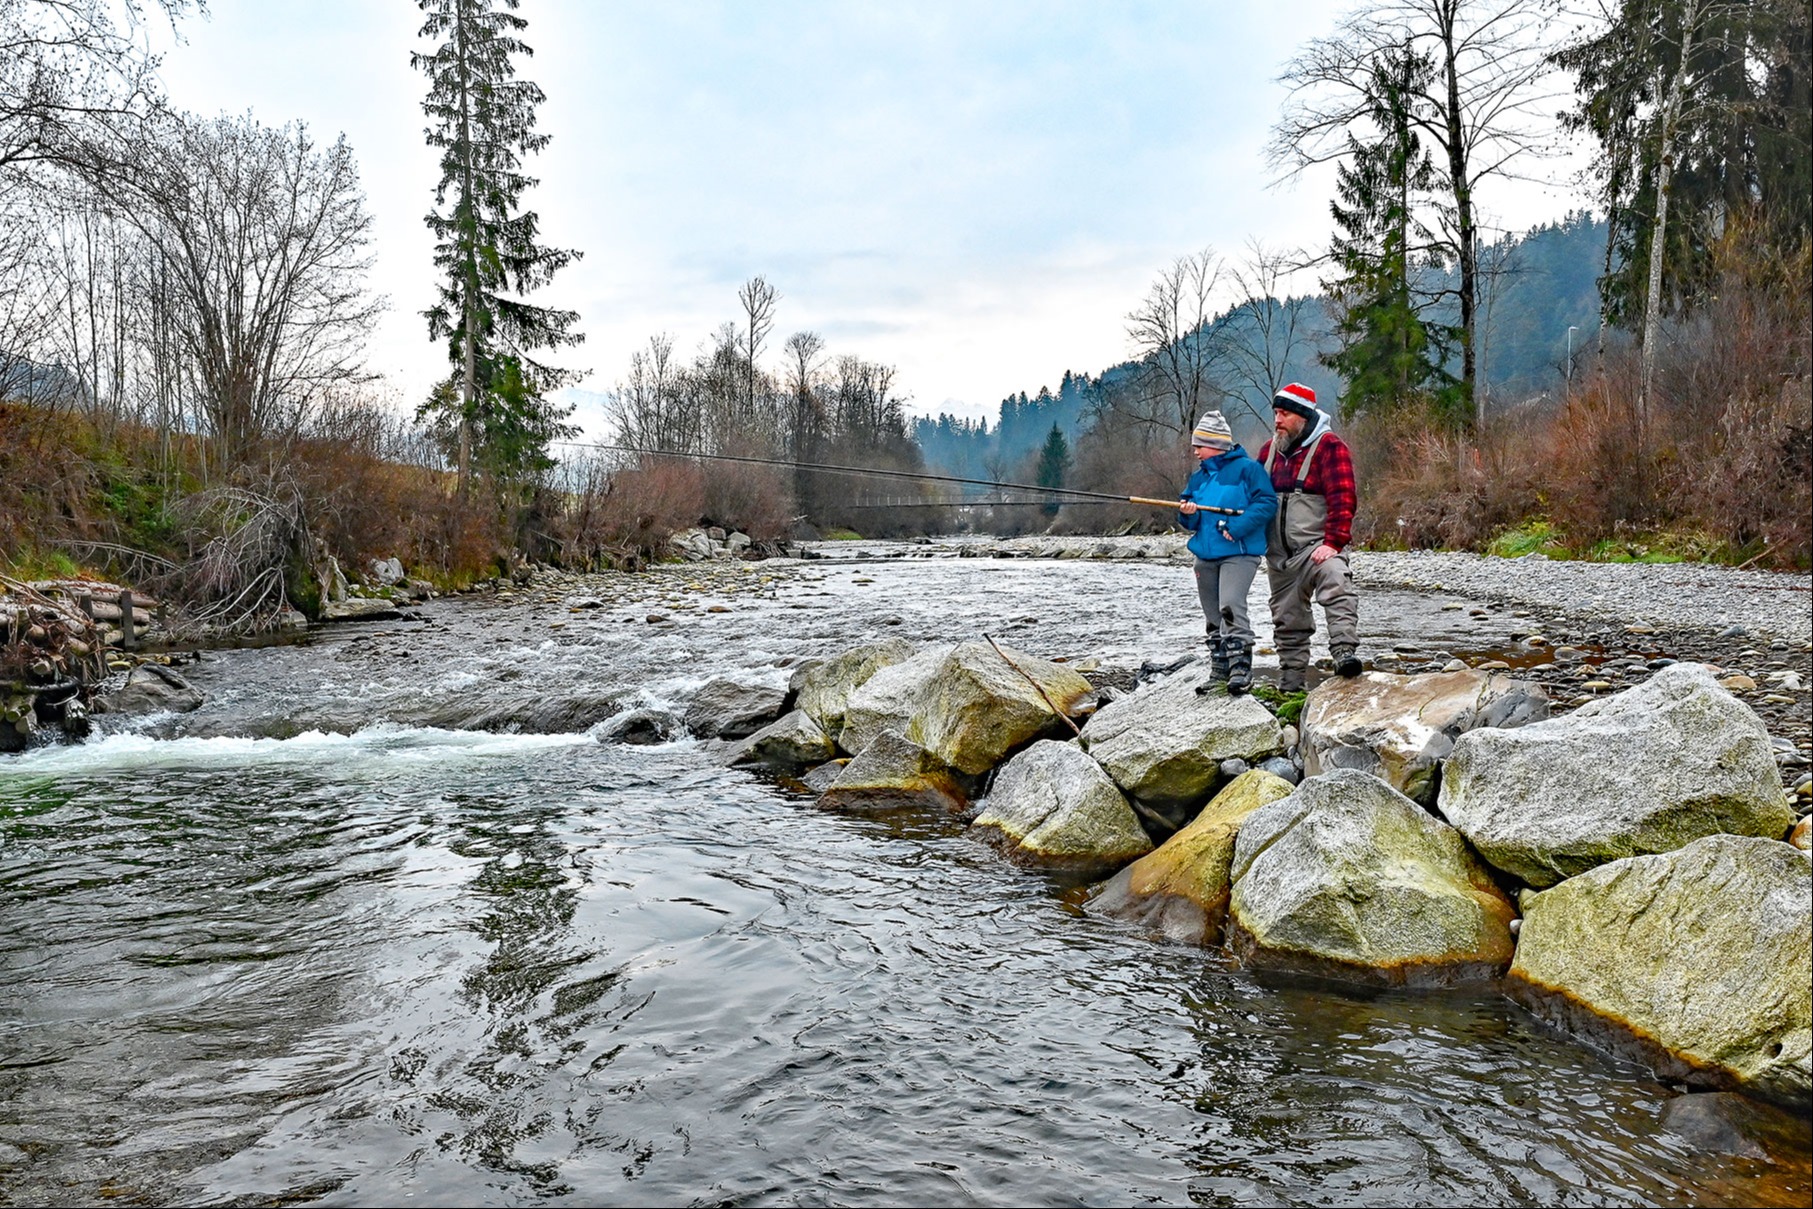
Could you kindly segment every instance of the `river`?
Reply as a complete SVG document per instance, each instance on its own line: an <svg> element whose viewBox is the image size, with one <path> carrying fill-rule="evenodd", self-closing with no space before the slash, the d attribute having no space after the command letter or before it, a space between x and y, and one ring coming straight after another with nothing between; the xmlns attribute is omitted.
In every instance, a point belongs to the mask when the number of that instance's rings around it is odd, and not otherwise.
<svg viewBox="0 0 1813 1209"><path fill-rule="evenodd" d="M194 715L103 721L95 740L0 758L0 1193L8 1203L418 1204L1101 1205L1807 1204L1807 1156L1712 1153L1667 1126L1671 1089L1546 1029L1494 992L1366 995L1255 980L1222 958L1083 916L1075 893L1011 867L948 820L869 820L825 814L751 774L721 768L698 739L637 748L597 741L594 725L625 707L679 705L711 674L781 683L790 661L890 632L923 642L992 634L1030 652L1133 666L1194 651L1201 627L1186 569L1166 564L925 559L877 546L840 561L672 569L576 591L433 601L423 621L338 627L304 643L216 653L182 669L210 698ZM1476 622L1425 597L1370 597L1372 623L1460 648Z"/></svg>

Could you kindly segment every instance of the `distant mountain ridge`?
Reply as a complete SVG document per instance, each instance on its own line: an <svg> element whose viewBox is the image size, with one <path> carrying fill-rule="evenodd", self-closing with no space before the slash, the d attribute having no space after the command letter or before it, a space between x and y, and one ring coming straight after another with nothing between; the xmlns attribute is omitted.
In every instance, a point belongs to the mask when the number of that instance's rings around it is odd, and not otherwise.
<svg viewBox="0 0 1813 1209"><path fill-rule="evenodd" d="M1519 235L1509 235L1482 247L1480 376L1489 407L1502 408L1553 388L1565 377L1570 325L1575 362L1597 337L1600 316L1599 277L1604 270L1607 223L1581 210ZM1044 385L1031 394L1022 391L1001 401L994 423L944 414L915 418L911 428L930 471L970 478L1009 479L1031 461L1055 424L1073 444L1092 427L1102 395L1138 372L1139 363L1130 359L1096 372L1066 370L1055 393ZM1303 299L1300 321L1311 337L1284 362L1283 379L1310 385L1327 409L1338 414L1343 381L1317 359L1332 348L1330 303L1325 294ZM1269 400L1260 390L1224 381L1224 408L1241 439L1253 439L1269 427ZM1256 326L1249 310L1235 306L1186 339L1257 340ZM1457 271L1429 270L1422 284L1425 292L1436 296L1459 285ZM1431 306L1428 317L1440 322L1455 322L1455 303Z"/></svg>

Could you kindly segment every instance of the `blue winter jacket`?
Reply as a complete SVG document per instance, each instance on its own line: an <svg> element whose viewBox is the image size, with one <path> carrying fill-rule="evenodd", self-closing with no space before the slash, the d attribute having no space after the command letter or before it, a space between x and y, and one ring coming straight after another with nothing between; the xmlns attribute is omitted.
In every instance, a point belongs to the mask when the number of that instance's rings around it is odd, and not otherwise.
<svg viewBox="0 0 1813 1209"><path fill-rule="evenodd" d="M1178 523L1192 532L1187 548L1200 559L1219 559L1239 555L1263 555L1266 551L1268 523L1277 510L1277 495L1266 470L1239 446L1201 462L1184 487L1179 498L1203 505L1242 510L1240 517L1201 512L1187 516L1179 513Z"/></svg>

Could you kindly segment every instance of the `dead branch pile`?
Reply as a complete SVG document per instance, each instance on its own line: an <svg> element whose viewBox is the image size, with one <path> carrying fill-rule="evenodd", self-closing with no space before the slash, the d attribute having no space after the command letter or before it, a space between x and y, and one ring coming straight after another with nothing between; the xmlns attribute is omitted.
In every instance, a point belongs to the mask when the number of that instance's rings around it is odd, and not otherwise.
<svg viewBox="0 0 1813 1209"><path fill-rule="evenodd" d="M216 486L184 500L183 517L194 551L187 561L154 578L151 585L167 599L181 603L169 622L173 636L255 633L276 629L290 607L285 572L298 557L304 566L310 545L304 496L293 483L277 483L261 489L238 486Z"/></svg>

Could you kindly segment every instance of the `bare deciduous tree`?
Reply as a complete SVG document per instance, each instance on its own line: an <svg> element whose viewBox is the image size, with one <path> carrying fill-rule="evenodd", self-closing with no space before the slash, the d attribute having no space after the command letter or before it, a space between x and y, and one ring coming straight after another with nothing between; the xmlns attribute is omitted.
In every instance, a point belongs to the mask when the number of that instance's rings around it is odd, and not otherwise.
<svg viewBox="0 0 1813 1209"><path fill-rule="evenodd" d="M162 138L121 148L111 161L95 160L89 182L118 218L144 237L166 288L173 336L182 353L183 374L223 458L232 462L265 437L292 435L325 392L359 377L364 340L383 303L365 289L370 226L353 156L343 137L323 149L300 124L273 130L248 117L205 119L185 116L170 121Z"/></svg>
<svg viewBox="0 0 1813 1209"><path fill-rule="evenodd" d="M1516 175L1524 159L1543 150L1550 116L1542 108L1556 96L1543 83L1552 70L1544 44L1547 8L1540 0L1388 0L1345 17L1334 35L1311 42L1287 67L1282 79L1292 92L1267 150L1271 163L1289 176L1313 165L1343 159L1352 154L1351 129L1366 118L1373 65L1390 52L1425 56L1435 69L1415 90L1409 120L1433 148L1442 183L1435 225L1442 233L1441 252L1459 271L1458 305L1463 391L1471 404L1477 383L1478 226L1476 193L1485 181Z"/></svg>
<svg viewBox="0 0 1813 1209"><path fill-rule="evenodd" d="M1179 258L1162 270L1137 308L1127 316L1127 331L1142 361L1144 389L1133 400L1110 397L1106 406L1124 410L1131 402L1139 414L1129 416L1138 423L1177 436L1191 431L1198 411L1225 394L1214 376L1226 353L1211 331L1213 301L1225 270L1220 256L1207 246L1199 252Z"/></svg>
<svg viewBox="0 0 1813 1209"><path fill-rule="evenodd" d="M95 123L139 122L155 111L158 92L155 80L156 58L147 53L140 37L146 4L105 0L0 0L0 187L22 180L11 169L43 161L62 162L78 153ZM205 8L188 0L153 0L172 23L191 8Z"/></svg>
<svg viewBox="0 0 1813 1209"><path fill-rule="evenodd" d="M1237 327L1225 353L1231 376L1260 399L1258 405L1245 395L1239 395L1261 424L1269 427L1271 418L1266 404L1285 383L1291 360L1313 345L1320 334L1312 330L1309 313L1313 303L1308 296L1289 296L1289 277L1306 266L1306 257L1269 248L1256 238L1248 241L1245 256L1227 270L1241 297L1231 317Z"/></svg>
<svg viewBox="0 0 1813 1209"><path fill-rule="evenodd" d="M744 384L744 403L747 419L753 419L756 413L757 363L768 333L772 330L774 311L778 296L774 288L760 275L748 279L738 290L738 301L746 319L742 339L745 363Z"/></svg>

